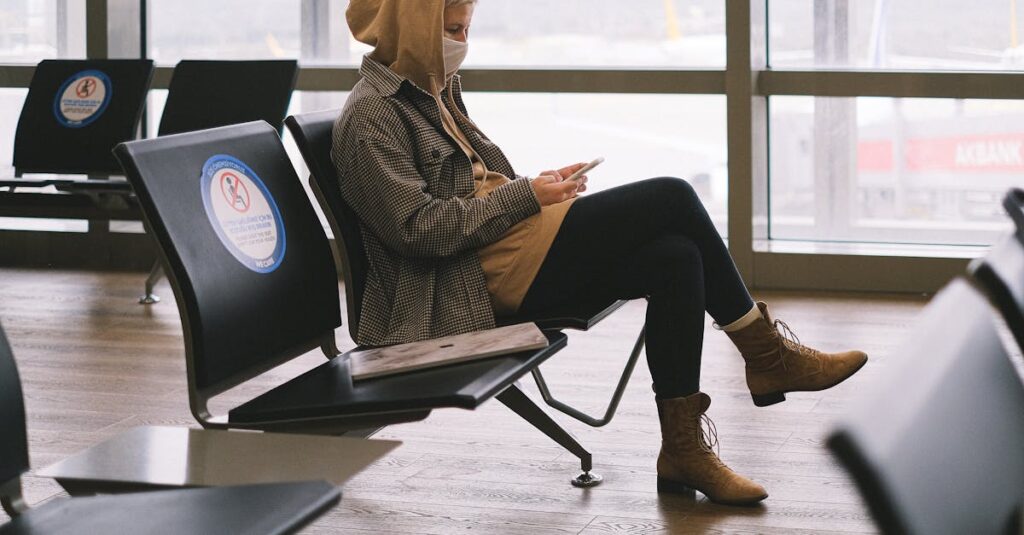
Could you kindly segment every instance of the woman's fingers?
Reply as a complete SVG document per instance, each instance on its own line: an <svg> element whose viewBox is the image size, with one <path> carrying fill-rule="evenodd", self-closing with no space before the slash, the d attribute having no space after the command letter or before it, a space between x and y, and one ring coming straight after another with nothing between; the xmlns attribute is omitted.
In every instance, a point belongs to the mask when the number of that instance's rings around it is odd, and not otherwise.
<svg viewBox="0 0 1024 535"><path fill-rule="evenodd" d="M586 165L585 163L577 163L565 167L559 170L560 175L563 179L567 178L580 169Z"/></svg>
<svg viewBox="0 0 1024 535"><path fill-rule="evenodd" d="M542 177L543 176L545 175L554 177L556 180L560 181L565 178L559 171L553 170L548 170L541 172Z"/></svg>
<svg viewBox="0 0 1024 535"><path fill-rule="evenodd" d="M541 205L544 206L565 201L575 196L578 190L581 185L579 181L565 181L558 177L545 172L532 180L531 184Z"/></svg>
<svg viewBox="0 0 1024 535"><path fill-rule="evenodd" d="M586 192L587 188L586 184L588 180L588 176L584 175L577 179L578 185L576 192L579 193Z"/></svg>

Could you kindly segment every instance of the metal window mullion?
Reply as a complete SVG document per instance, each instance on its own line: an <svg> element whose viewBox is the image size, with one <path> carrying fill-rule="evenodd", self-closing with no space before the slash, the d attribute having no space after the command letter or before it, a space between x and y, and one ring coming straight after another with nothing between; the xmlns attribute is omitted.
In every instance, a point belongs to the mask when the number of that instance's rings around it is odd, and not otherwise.
<svg viewBox="0 0 1024 535"><path fill-rule="evenodd" d="M764 96L781 95L829 97L860 97L865 96L911 98L1024 99L1024 73L986 72L845 71L833 70L765 70L758 73L757 93Z"/></svg>
<svg viewBox="0 0 1024 535"><path fill-rule="evenodd" d="M766 220L767 206L763 187L767 182L768 139L767 100L755 93L758 73L765 68L767 54L766 37L767 12L765 2L742 0L726 2L727 65L725 74L727 110L728 178L728 232L730 252L740 273L748 282L755 279L753 244L755 221Z"/></svg>
<svg viewBox="0 0 1024 535"><path fill-rule="evenodd" d="M86 57L89 59L106 59L108 55L108 7L107 0L86 0Z"/></svg>

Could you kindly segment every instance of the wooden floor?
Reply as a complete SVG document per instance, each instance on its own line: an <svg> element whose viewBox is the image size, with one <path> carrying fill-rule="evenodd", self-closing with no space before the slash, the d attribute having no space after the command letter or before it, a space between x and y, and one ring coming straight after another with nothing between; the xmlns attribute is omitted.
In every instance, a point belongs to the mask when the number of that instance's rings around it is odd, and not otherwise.
<svg viewBox="0 0 1024 535"><path fill-rule="evenodd" d="M647 365L639 365L615 420L605 428L593 429L557 414L557 418L593 452L595 470L606 478L602 486L588 490L573 489L568 481L578 471L578 461L498 403L492 401L476 411L436 411L424 422L389 427L377 436L402 440L404 445L346 485L341 505L306 530L311 533L603 533L858 533L875 531L867 512L850 481L821 445L832 418L866 389L891 360L900 358L895 349L924 301L922 296L760 294L805 342L828 351L854 347L866 350L872 359L856 377L824 393L791 394L785 404L755 409L745 388L741 358L723 335L707 326L702 387L714 399L709 413L717 425L724 462L766 486L771 496L758 508L733 508L655 492L655 461L660 443ZM157 287L165 301L150 308L135 304L145 275L0 269L0 318L13 344L26 394L32 466L40 468L130 427L148 424L195 425L188 408L180 321L167 283ZM555 394L597 412L612 388L643 319L643 303L635 302L587 334L571 334L569 347L543 366ZM313 353L255 380L260 387L226 395L221 408L322 362L320 355ZM30 505L62 495L55 482L29 474L24 480ZM352 347L343 329L338 332L340 348Z"/></svg>

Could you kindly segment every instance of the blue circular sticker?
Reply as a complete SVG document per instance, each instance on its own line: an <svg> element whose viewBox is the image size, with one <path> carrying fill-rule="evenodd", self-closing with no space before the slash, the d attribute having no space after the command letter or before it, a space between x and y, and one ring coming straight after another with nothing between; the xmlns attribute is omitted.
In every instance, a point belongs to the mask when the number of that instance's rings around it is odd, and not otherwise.
<svg viewBox="0 0 1024 535"><path fill-rule="evenodd" d="M236 259L251 270L260 273L271 273L281 265L286 251L286 236L282 218L273 197L257 174L242 161L227 155L215 155L207 160L203 167L201 181L201 191L205 210L211 224L223 244Z"/></svg>
<svg viewBox="0 0 1024 535"><path fill-rule="evenodd" d="M57 92L54 102L53 110L58 123L69 128L79 128L89 125L100 117L110 103L112 92L112 85L108 76L103 72L96 70L86 70L75 74L65 81Z"/></svg>

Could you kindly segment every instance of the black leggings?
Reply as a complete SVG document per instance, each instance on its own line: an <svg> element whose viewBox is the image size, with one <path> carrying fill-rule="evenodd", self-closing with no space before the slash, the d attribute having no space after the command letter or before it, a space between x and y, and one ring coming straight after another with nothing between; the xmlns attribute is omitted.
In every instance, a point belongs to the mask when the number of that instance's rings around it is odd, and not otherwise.
<svg viewBox="0 0 1024 535"><path fill-rule="evenodd" d="M698 392L705 311L720 325L732 323L753 308L753 302L724 244L697 195L686 181L674 178L654 178L579 197L570 209L536 277L522 302L519 313L527 314L582 300L647 298L646 353L657 396L665 399L683 396Z"/></svg>

